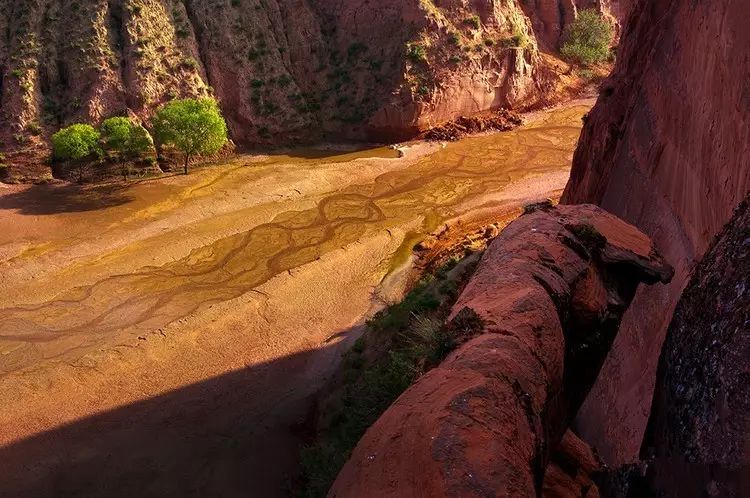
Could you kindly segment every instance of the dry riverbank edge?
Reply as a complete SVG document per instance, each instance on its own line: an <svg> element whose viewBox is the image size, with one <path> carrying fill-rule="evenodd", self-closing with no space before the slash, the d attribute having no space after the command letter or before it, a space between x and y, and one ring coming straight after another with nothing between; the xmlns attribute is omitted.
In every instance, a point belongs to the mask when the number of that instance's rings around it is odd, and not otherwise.
<svg viewBox="0 0 750 498"><path fill-rule="evenodd" d="M19 369L9 369L0 379L0 396L5 404L0 416L0 471L9 478L0 486L0 496L105 495L173 496L196 492L232 496L252 490L261 497L279 494L296 457L297 440L288 427L301 421L310 399L335 369L342 353L361 331L361 320L384 302L396 300L404 289L406 272L393 272L392 259L412 233L420 231L424 219L410 216L322 253L319 258L292 268L231 299L211 303L154 330L137 334L115 333L104 344L76 354L40 359ZM278 215L314 206L333 189L408 168L436 151L420 144L400 160L358 159L349 165L297 171L284 165L264 166L264 173L252 168L205 170L194 177L167 179L164 191L145 185L130 202L100 210L50 215L24 213L24 206L0 211L0 226L4 229L3 307L48 301L71 285L88 285L114 273L132 272L146 265L156 267L184 258L213 240L239 234ZM452 218L505 214L527 200L556 195L564 184L574 140L558 151L562 160L549 171L515 176L498 187L472 194L451 205ZM2 337L3 357L13 353L9 339ZM290 175L296 180L279 185L278 179ZM44 204L44 200L29 198L29 203Z"/></svg>

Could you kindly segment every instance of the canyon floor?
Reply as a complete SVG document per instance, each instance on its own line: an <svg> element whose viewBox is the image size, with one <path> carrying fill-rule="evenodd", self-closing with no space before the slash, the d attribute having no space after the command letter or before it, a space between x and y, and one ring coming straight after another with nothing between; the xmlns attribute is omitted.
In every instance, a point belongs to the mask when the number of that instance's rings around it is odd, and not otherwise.
<svg viewBox="0 0 750 498"><path fill-rule="evenodd" d="M25 186L0 185L0 472L0 496L282 496L296 462L299 437L294 428L302 423L316 393L336 369L342 353L362 331L362 320L377 309L401 296L410 269L412 245L444 224L511 217L525 201L559 195L567 180L574 147L592 100L584 100L528 116L526 124L515 131L478 136L447 144L418 143L405 146L403 158L389 148L352 152L301 151L265 156L244 156L182 176L98 186L45 185Z"/></svg>

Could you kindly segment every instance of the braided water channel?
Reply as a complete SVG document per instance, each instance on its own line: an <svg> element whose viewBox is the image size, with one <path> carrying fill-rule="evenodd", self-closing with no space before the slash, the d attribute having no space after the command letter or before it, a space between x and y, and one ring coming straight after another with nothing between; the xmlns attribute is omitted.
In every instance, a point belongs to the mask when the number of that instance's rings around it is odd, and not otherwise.
<svg viewBox="0 0 750 498"><path fill-rule="evenodd" d="M418 223L418 233L428 233L441 224L466 210L465 206L504 189L509 183L528 176L566 170L569 166L583 116L591 105L587 103L558 109L536 117L518 130L470 138L446 146L422 158L409 167L383 173L366 183L351 185L322 197L313 207L281 212L268 221L241 232L212 240L181 257L153 266L145 266L128 273L105 275L93 282L61 290L51 299L38 303L33 296L4 303L0 313L0 375L29 366L41 358L69 358L105 344L112 334L129 334L134 336L160 328L213 304L230 300L249 292L273 277L319 259L327 253L392 227ZM325 161L317 158L304 161Z"/></svg>

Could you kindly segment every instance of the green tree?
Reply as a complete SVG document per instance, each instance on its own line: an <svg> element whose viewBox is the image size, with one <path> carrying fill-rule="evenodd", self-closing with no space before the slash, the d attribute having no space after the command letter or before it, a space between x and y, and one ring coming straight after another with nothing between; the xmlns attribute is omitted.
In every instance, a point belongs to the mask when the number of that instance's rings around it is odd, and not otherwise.
<svg viewBox="0 0 750 498"><path fill-rule="evenodd" d="M612 25L594 9L589 9L580 11L575 21L566 29L565 41L561 48L562 55L572 61L584 65L589 65L605 61L609 56L614 34Z"/></svg>
<svg viewBox="0 0 750 498"><path fill-rule="evenodd" d="M163 145L172 145L185 155L184 170L187 175L190 158L195 155L211 155L219 151L227 142L227 126L216 101L208 98L201 99L186 99L173 101L159 109L153 121L156 140Z"/></svg>
<svg viewBox="0 0 750 498"><path fill-rule="evenodd" d="M99 132L89 125L85 124L75 124L60 130L52 136L53 152L53 156L55 160L64 161L80 161L100 152L98 143L100 136Z"/></svg>
<svg viewBox="0 0 750 498"><path fill-rule="evenodd" d="M139 158L154 148L153 140L151 136L145 128L125 117L114 117L104 121L100 129L102 144L105 150L118 159L123 160L134 160Z"/></svg>

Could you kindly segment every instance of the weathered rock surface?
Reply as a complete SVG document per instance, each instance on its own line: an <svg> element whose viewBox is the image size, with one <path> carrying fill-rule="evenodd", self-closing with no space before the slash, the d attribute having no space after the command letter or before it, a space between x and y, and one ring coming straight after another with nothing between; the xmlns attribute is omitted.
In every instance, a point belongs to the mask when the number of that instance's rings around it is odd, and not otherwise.
<svg viewBox="0 0 750 498"><path fill-rule="evenodd" d="M77 121L95 123L113 115L131 114L147 122L157 106L175 97L216 95L228 120L232 138L239 145L292 143L319 139L324 136L358 138L406 138L437 124L492 108L532 105L554 90L554 70L542 70L548 63L540 55L530 21L516 0L491 0L468 2L461 0L268 0L261 2L246 0L94 0L78 4L62 0L0 0L0 89L0 147L16 176L38 176L32 162L47 153L46 138L60 127ZM608 5L599 7L608 14Z"/></svg>
<svg viewBox="0 0 750 498"><path fill-rule="evenodd" d="M667 335L659 364L653 407L647 439L644 444L644 458L656 458L650 467L656 495L664 498L735 497L750 497L750 206L746 200L695 271L677 307Z"/></svg>
<svg viewBox="0 0 750 498"><path fill-rule="evenodd" d="M621 43L617 65L611 79L605 83L598 103L589 116L576 153L571 179L563 197L563 203L593 202L638 227L651 237L662 254L675 267L676 275L671 285L640 288L597 383L581 411L576 431L599 451L608 465L617 466L637 458L648 416L659 353L672 313L695 262L699 260L750 188L750 60L750 31L746 26L750 4L742 0L720 0L709 2L670 1L640 1L636 2Z"/></svg>
<svg viewBox="0 0 750 498"><path fill-rule="evenodd" d="M542 492L542 498L600 498L599 489L592 479L593 475L604 470L603 463L587 444L572 432L568 430L558 445L551 453L550 463L546 469Z"/></svg>
<svg viewBox="0 0 750 498"><path fill-rule="evenodd" d="M656 253L649 239L637 230L594 206L557 207L542 205L510 224L488 248L478 269L454 307L453 317L470 308L482 318L483 329L405 392L366 433L330 491L331 497L444 496L538 496L551 449L560 441L573 414L593 382L619 326L620 319L640 282L668 282L673 272Z"/></svg>

